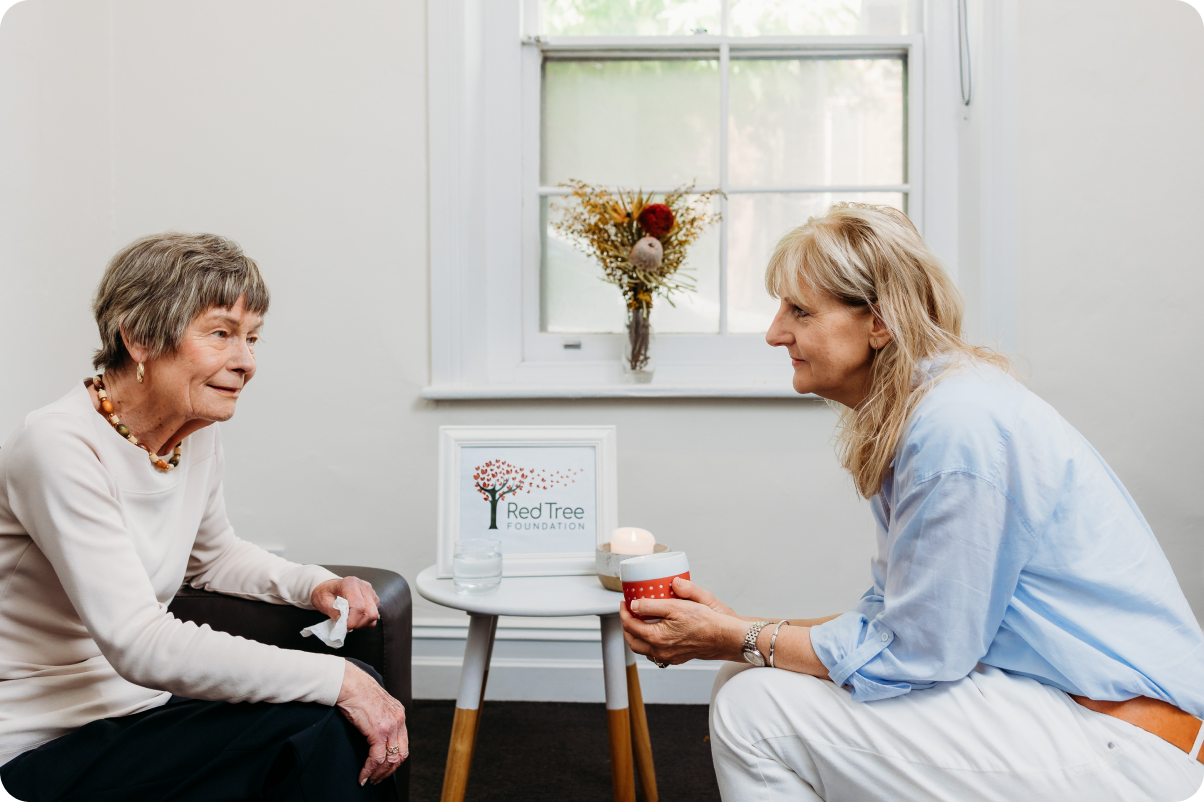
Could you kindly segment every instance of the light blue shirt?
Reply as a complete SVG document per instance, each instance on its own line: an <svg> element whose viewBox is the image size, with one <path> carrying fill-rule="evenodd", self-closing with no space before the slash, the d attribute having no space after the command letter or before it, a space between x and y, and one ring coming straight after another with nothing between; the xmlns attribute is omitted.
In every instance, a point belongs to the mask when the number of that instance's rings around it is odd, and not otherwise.
<svg viewBox="0 0 1204 802"><path fill-rule="evenodd" d="M871 564L873 585L854 610L811 630L813 647L835 683L851 686L855 701L879 700L963 678L980 662L1097 700L1124 700L1141 695L1163 700L1204 718L1204 636L1151 529L1123 485L1092 446L1050 406L1000 370L981 366L962 368L940 381L919 404L901 437L890 477L870 503L878 525L878 552Z"/></svg>

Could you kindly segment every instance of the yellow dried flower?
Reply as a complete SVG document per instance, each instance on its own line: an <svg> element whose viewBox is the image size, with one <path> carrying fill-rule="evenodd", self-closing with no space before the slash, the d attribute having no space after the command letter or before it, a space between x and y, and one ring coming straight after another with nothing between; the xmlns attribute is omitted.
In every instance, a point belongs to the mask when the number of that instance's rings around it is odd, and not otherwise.
<svg viewBox="0 0 1204 802"><path fill-rule="evenodd" d="M608 209L611 220L616 223L624 223L629 222L634 217L617 202L611 203Z"/></svg>

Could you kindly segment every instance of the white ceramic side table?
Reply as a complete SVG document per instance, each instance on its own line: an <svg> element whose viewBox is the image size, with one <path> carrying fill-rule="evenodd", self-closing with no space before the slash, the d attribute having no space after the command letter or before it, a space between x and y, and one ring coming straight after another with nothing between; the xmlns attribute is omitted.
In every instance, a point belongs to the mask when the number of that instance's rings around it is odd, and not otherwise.
<svg viewBox="0 0 1204 802"><path fill-rule="evenodd" d="M463 802L478 729L498 618L502 615L541 617L596 615L600 617L606 705L608 721L614 799L618 802L635 802L635 779L633 775L633 751L645 800L657 802L658 797L649 736L634 655L626 646L618 613L623 594L604 589L595 576L505 577L496 592L482 595L457 595L452 579L438 579L434 565L419 573L416 584L419 595L431 602L470 613L470 622L442 793L441 802Z"/></svg>

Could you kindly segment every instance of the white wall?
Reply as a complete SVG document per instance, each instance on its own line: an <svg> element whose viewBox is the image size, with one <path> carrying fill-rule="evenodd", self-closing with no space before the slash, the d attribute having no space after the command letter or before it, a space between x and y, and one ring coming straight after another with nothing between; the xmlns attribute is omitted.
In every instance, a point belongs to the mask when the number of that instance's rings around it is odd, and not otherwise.
<svg viewBox="0 0 1204 802"><path fill-rule="evenodd" d="M694 577L747 614L818 615L847 608L869 583L870 519L831 452L834 413L814 401L423 402L418 391L429 380L424 3L419 0L204 0L27 0L11 10L0 27L0 340L7 344L0 359L0 432L12 431L26 412L54 400L85 375L96 338L87 302L109 255L135 236L168 228L225 233L260 261L274 294L256 380L224 431L230 512L241 534L299 561L378 565L412 578L434 560L436 428L443 424L601 423L619 426L620 518L690 552ZM1091 438L1141 502L1199 612L1204 611L1204 569L1190 490L1201 481L1200 426L1192 419L1199 388L1183 313L1200 280L1190 232L1200 210L1197 152L1203 24L1176 0L1041 1L1024 4L1022 38L1020 349L1032 362L1033 386ZM601 698L596 633L570 621L547 641L527 627L500 641L491 697ZM457 617L418 599L417 692L447 696L458 656ZM647 679L651 700L704 699L708 677L672 669ZM543 688L529 681L535 662L553 668Z"/></svg>
<svg viewBox="0 0 1204 802"><path fill-rule="evenodd" d="M1101 451L1137 501L1171 561L1198 617L1204 614L1204 516L1200 504L1204 467L1204 422L1201 415L1204 361L1195 328L1204 287L1204 257L1200 235L1204 227L1204 25L1198 12L1179 0L1045 0L1021 4L1020 137L1019 350L1031 362L1032 388L1052 404Z"/></svg>
<svg viewBox="0 0 1204 802"><path fill-rule="evenodd" d="M842 610L868 586L866 563L872 537L866 509L836 465L829 443L835 415L815 401L468 403L424 403L418 393L428 379L428 314L424 4L418 1L217 0L189 3L154 0L33 0L14 7L0 28L0 326L7 389L0 397L0 431L12 431L26 412L54 400L85 375L96 338L87 302L109 255L136 236L169 228L223 233L239 241L263 268L274 294L255 381L224 431L229 509L239 532L298 561L378 565L413 578L435 559L436 437L441 424L601 423L619 427L620 519L649 529L691 555L694 576L741 610L812 615ZM541 646L503 640L498 657L558 659L567 672L577 660L600 661L597 643ZM418 682L445 688L457 644L420 642ZM462 619L417 598L415 614L427 624ZM492 694L532 693L530 681L508 692L504 670L491 681ZM601 699L600 680L579 692Z"/></svg>

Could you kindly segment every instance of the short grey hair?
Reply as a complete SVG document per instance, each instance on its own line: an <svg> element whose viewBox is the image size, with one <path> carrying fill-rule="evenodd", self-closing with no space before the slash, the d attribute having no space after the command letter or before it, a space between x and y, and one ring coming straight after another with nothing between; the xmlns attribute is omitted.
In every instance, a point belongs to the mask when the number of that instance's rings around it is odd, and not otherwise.
<svg viewBox="0 0 1204 802"><path fill-rule="evenodd" d="M169 232L140 238L117 253L108 265L96 291L93 308L102 346L94 353L93 364L96 369L117 370L124 366L130 357L122 338L122 328L131 342L146 347L154 358L177 350L190 323L209 309L232 307L243 297L246 310L263 316L271 297L255 261L246 256L238 244L218 235Z"/></svg>

